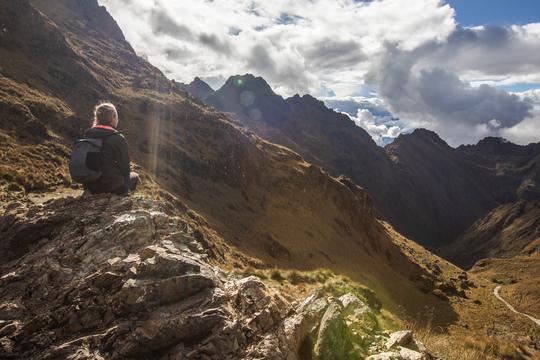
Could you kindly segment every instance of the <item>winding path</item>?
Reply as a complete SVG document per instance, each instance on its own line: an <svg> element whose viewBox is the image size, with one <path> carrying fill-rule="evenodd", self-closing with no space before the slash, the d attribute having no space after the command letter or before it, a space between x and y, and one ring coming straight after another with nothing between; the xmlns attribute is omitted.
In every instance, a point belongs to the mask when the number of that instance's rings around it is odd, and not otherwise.
<svg viewBox="0 0 540 360"><path fill-rule="evenodd" d="M535 318L532 316L518 311L509 303L501 297L500 293L501 285L499 285L494 288L493 292L494 296L507 306L514 313L522 315L528 318L539 326L540 326L540 319Z"/></svg>

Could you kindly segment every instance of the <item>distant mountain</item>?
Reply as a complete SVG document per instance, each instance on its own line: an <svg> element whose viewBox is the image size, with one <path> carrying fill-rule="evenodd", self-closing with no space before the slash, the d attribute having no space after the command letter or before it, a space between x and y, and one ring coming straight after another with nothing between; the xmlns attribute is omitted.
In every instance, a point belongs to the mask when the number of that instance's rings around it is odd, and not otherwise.
<svg viewBox="0 0 540 360"><path fill-rule="evenodd" d="M247 74L246 75L230 77L222 87L202 100L220 110L230 113L243 124L256 133L269 141L283 145L297 152L310 162L323 166L327 171L336 176L343 174L347 175L368 190L383 214L387 212L387 205L392 203L391 194L383 189L396 189L392 163L382 148L378 147L367 132L356 125L348 116L329 109L320 101L309 95L300 96L298 95L285 99L275 93L263 78Z"/></svg>
<svg viewBox="0 0 540 360"><path fill-rule="evenodd" d="M493 178L489 172L478 166L467 156L451 147L434 132L418 128L410 134L402 135L384 149L393 162L398 174L398 188L395 199L396 203L400 204L390 216L398 228L405 228L405 232L425 243L435 246L450 242L475 221L499 204L492 193L485 185L492 182Z"/></svg>
<svg viewBox="0 0 540 360"><path fill-rule="evenodd" d="M456 149L451 147L434 132L422 129L418 129L409 134L403 134L383 149L377 146L366 131L355 125L348 116L329 109L321 102L309 95L291 97L286 99L274 93L264 79L248 74L229 78L223 87L201 99L220 110L230 113L244 125L265 139L291 148L309 161L320 165L335 176L345 174L365 188L374 200L380 215L391 222L398 230L422 244L434 248L450 243L475 222L497 206L523 199L540 199L540 144L521 146L496 138L487 138L474 145L461 146Z"/></svg>
<svg viewBox="0 0 540 360"><path fill-rule="evenodd" d="M192 82L188 84L180 83L178 85L181 89L191 94L196 98L203 99L214 92L214 91L206 82L202 81L199 77L195 77L195 78Z"/></svg>

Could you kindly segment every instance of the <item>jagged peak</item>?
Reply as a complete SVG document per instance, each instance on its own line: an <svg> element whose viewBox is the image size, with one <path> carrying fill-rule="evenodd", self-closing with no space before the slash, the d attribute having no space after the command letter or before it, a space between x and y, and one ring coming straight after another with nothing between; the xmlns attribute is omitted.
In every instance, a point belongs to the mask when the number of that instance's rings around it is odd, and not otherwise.
<svg viewBox="0 0 540 360"><path fill-rule="evenodd" d="M305 94L301 96L299 94L295 94L295 95L286 99L287 102L301 103L313 105L327 110L331 110L324 104L324 102L316 98L309 94Z"/></svg>
<svg viewBox="0 0 540 360"><path fill-rule="evenodd" d="M213 90L211 86L206 82L199 77L197 76L190 82L189 86L190 85L204 86L209 88Z"/></svg>
<svg viewBox="0 0 540 360"><path fill-rule="evenodd" d="M527 146L518 145L511 142L506 139L501 137L496 137L491 136L484 138L474 145L461 145L457 150L476 153L480 154L491 155L500 155L509 154L513 153L517 151L526 151Z"/></svg>
<svg viewBox="0 0 540 360"><path fill-rule="evenodd" d="M232 89L240 89L247 90L262 94L266 94L270 95L277 96L271 87L264 78L248 73L242 75L234 75L228 78L227 80L220 90Z"/></svg>
<svg viewBox="0 0 540 360"><path fill-rule="evenodd" d="M436 132L423 128L417 128L410 133L400 134L393 143L386 146L389 147L394 147L404 143L413 143L424 142L422 143L430 142L439 145L439 146L450 147Z"/></svg>

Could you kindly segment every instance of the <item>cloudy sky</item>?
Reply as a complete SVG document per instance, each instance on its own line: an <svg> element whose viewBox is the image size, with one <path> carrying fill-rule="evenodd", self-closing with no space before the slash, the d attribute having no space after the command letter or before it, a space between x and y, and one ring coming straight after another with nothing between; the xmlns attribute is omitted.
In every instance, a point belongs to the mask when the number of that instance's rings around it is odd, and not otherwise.
<svg viewBox="0 0 540 360"><path fill-rule="evenodd" d="M434 130L453 146L465 143L474 143L486 136L502 136L521 144L540 141L540 87L540 0L509 1L505 0L365 0L181 0L100 0L118 21L128 40L139 54L146 57L169 77L187 83L197 75L217 89L230 75L249 73L264 77L276 92L284 96L309 93L325 100L328 106L348 113L357 124L365 129L382 145L402 133L421 126Z"/></svg>

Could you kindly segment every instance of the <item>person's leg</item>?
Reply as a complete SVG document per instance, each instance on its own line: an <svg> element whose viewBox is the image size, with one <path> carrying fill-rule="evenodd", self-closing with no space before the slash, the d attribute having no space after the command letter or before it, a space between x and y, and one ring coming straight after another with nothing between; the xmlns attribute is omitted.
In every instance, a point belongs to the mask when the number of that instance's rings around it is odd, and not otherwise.
<svg viewBox="0 0 540 360"><path fill-rule="evenodd" d="M130 175L130 191L135 191L140 181L140 177L139 176L136 172L131 172Z"/></svg>

